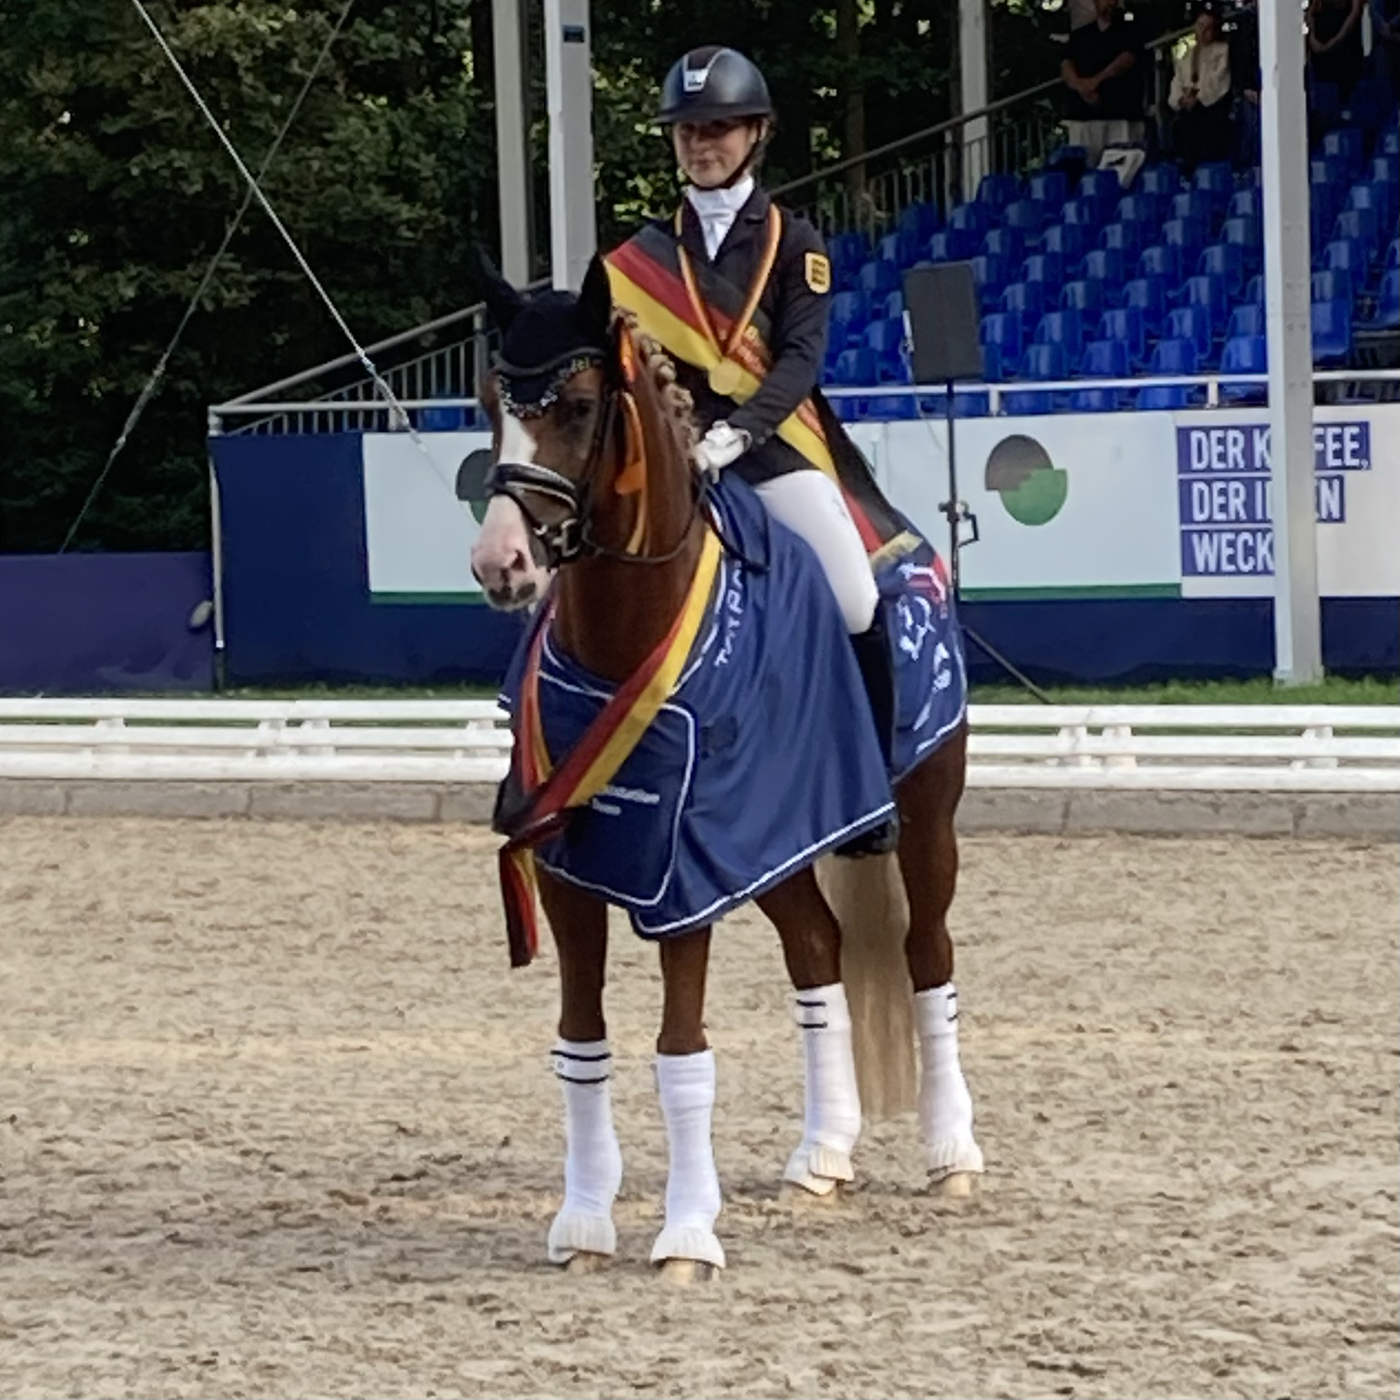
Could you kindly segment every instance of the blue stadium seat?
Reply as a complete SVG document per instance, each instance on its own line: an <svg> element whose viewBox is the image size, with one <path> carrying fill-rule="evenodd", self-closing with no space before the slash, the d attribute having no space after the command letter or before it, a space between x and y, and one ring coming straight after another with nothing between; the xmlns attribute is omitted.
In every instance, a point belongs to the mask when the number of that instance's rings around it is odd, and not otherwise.
<svg viewBox="0 0 1400 1400"><path fill-rule="evenodd" d="M1089 342L1085 347L1078 371L1082 377L1106 379L1124 379L1130 375L1128 347L1120 341L1110 339ZM1072 412L1114 412L1122 407L1124 391L1118 388L1099 387L1076 390L1070 395L1069 407Z"/></svg>
<svg viewBox="0 0 1400 1400"><path fill-rule="evenodd" d="M1038 282L1058 285L1063 281L1065 274L1064 259L1057 253L1039 253L1028 256L1023 262L1020 274L1020 281L1031 283Z"/></svg>
<svg viewBox="0 0 1400 1400"><path fill-rule="evenodd" d="M979 299L982 312L988 313L999 308L1002 293L1009 280L1010 270L1006 260L1000 257L983 253L971 260L979 292Z"/></svg>
<svg viewBox="0 0 1400 1400"><path fill-rule="evenodd" d="M1030 201L1058 209L1069 196L1068 178L1062 170L1041 171L1031 176L1028 182L1028 195Z"/></svg>
<svg viewBox="0 0 1400 1400"><path fill-rule="evenodd" d="M856 280L856 289L867 293L873 299L883 297L900 286L899 270L890 262L880 259L867 261L859 270Z"/></svg>
<svg viewBox="0 0 1400 1400"><path fill-rule="evenodd" d="M1350 208L1340 213L1335 220L1331 236L1332 241L1345 239L1359 242L1366 248L1368 256L1378 250L1381 245L1379 220L1374 209Z"/></svg>
<svg viewBox="0 0 1400 1400"><path fill-rule="evenodd" d="M1166 286L1159 278L1141 277L1130 281L1124 286L1122 306L1138 309L1142 316L1146 334L1155 339L1160 333L1160 327L1166 313Z"/></svg>
<svg viewBox="0 0 1400 1400"><path fill-rule="evenodd" d="M839 348L848 345L856 345L860 343L864 333L864 329L870 318L870 296L862 291L842 291L832 296L829 343Z"/></svg>
<svg viewBox="0 0 1400 1400"><path fill-rule="evenodd" d="M1047 219L1047 205L1024 199L1013 202L1001 212L1002 228L1019 230L1027 239L1038 236Z"/></svg>
<svg viewBox="0 0 1400 1400"><path fill-rule="evenodd" d="M1040 342L1032 345L1025 352L1021 368L1021 378L1034 381L1062 381L1068 377L1068 362L1064 345ZM1053 391L1017 391L1007 391L1003 400L1007 412L1014 415L1038 415L1054 412L1059 395Z"/></svg>
<svg viewBox="0 0 1400 1400"><path fill-rule="evenodd" d="M1369 329L1391 329L1400 328L1400 269L1392 267L1386 271L1382 279L1374 310L1370 318L1365 324Z"/></svg>
<svg viewBox="0 0 1400 1400"><path fill-rule="evenodd" d="M1114 221L1120 223L1139 223L1156 224L1159 220L1157 197L1143 193L1123 195L1118 201L1114 215Z"/></svg>
<svg viewBox="0 0 1400 1400"><path fill-rule="evenodd" d="M1382 134L1380 144L1380 153L1386 155L1393 155L1400 154L1400 127L1390 127Z"/></svg>
<svg viewBox="0 0 1400 1400"><path fill-rule="evenodd" d="M927 246L927 257L933 263L959 262L967 260L976 254L981 237L977 231L950 226L933 234Z"/></svg>
<svg viewBox="0 0 1400 1400"><path fill-rule="evenodd" d="M979 335L983 348L988 379L995 381L1006 377L1014 372L1022 357L1024 346L1024 337L1021 318L1016 314L998 312L982 317ZM993 358L997 373L993 373Z"/></svg>
<svg viewBox="0 0 1400 1400"><path fill-rule="evenodd" d="M902 318L904 313L904 295L902 290L897 290L886 296L881 309L881 318Z"/></svg>
<svg viewBox="0 0 1400 1400"><path fill-rule="evenodd" d="M1065 266L1076 264L1081 260L1089 244L1088 232L1083 226L1075 225L1054 224L1044 229L1039 246L1043 252L1060 257Z"/></svg>
<svg viewBox="0 0 1400 1400"><path fill-rule="evenodd" d="M1126 279L1125 256L1116 248L1101 248L1090 250L1085 256L1080 268L1081 276L1086 279L1107 284L1116 291Z"/></svg>
<svg viewBox="0 0 1400 1400"><path fill-rule="evenodd" d="M1208 235L1208 224L1203 220L1176 217L1168 220L1162 225L1161 240L1164 245L1178 247L1183 250L1183 257L1194 260L1205 246Z"/></svg>
<svg viewBox="0 0 1400 1400"><path fill-rule="evenodd" d="M1400 267L1400 238L1393 239L1388 247L1385 258L1384 266L1387 270Z"/></svg>
<svg viewBox="0 0 1400 1400"><path fill-rule="evenodd" d="M1311 279L1311 298L1314 303L1336 301L1343 301L1350 307L1354 307L1358 290L1354 284L1351 273L1344 268L1322 270L1314 273Z"/></svg>
<svg viewBox="0 0 1400 1400"><path fill-rule="evenodd" d="M1057 345L1063 348L1066 365L1076 363L1082 354L1085 341L1084 318L1080 311L1072 309L1063 309L1047 312L1037 325L1032 349L1039 345Z"/></svg>
<svg viewBox="0 0 1400 1400"><path fill-rule="evenodd" d="M908 368L903 355L905 328L902 318L887 318L872 321L865 332L865 343L875 358L878 383L902 383L909 382Z"/></svg>
<svg viewBox="0 0 1400 1400"><path fill-rule="evenodd" d="M1239 293L1244 286L1245 274L1243 251L1239 245L1227 243L1218 243L1205 248L1198 257L1197 270L1199 274L1218 276L1224 281L1228 295L1233 296Z"/></svg>
<svg viewBox="0 0 1400 1400"><path fill-rule="evenodd" d="M1174 165L1166 164L1160 164L1146 167L1139 172L1138 186L1142 193L1166 199L1173 196L1179 191L1181 184L1180 174Z"/></svg>
<svg viewBox="0 0 1400 1400"><path fill-rule="evenodd" d="M1262 254L1262 227L1260 221L1252 216L1236 215L1226 219L1221 228L1220 237L1221 242L1239 246L1246 251L1246 256Z"/></svg>
<svg viewBox="0 0 1400 1400"><path fill-rule="evenodd" d="M1199 223L1203 228L1208 228L1213 216L1214 210L1209 194L1198 189L1182 190L1172 198L1167 213L1168 219L1180 219Z"/></svg>
<svg viewBox="0 0 1400 1400"><path fill-rule="evenodd" d="M1060 290L1059 304L1062 309L1073 309L1078 311L1087 319L1097 320L1103 308L1105 300L1103 282L1085 279L1079 279L1065 283Z"/></svg>
<svg viewBox="0 0 1400 1400"><path fill-rule="evenodd" d="M1002 295L1002 311L1019 315L1024 329L1027 322L1034 324L1043 313L1045 302L1045 284L1041 283L1016 282L1008 285Z"/></svg>
<svg viewBox="0 0 1400 1400"><path fill-rule="evenodd" d="M1318 365L1334 365L1342 363L1350 356L1352 345L1352 306L1340 300L1312 304L1312 343L1314 363Z"/></svg>
<svg viewBox="0 0 1400 1400"><path fill-rule="evenodd" d="M1061 208L1059 222L1066 224L1083 226L1088 232L1096 234L1099 227L1104 221L1104 217L1096 203L1089 200L1074 199L1067 201Z"/></svg>
<svg viewBox="0 0 1400 1400"><path fill-rule="evenodd" d="M1129 377L1130 369L1130 357L1128 347L1124 342L1115 339L1094 340L1086 344L1079 366L1079 374L1083 377L1116 379Z"/></svg>
<svg viewBox="0 0 1400 1400"><path fill-rule="evenodd" d="M1224 162L1213 162L1200 165L1196 170L1192 180L1192 190L1207 195L1213 211L1223 211L1234 191L1234 179L1233 170L1229 164Z"/></svg>
<svg viewBox="0 0 1400 1400"><path fill-rule="evenodd" d="M1230 301L1228 289L1223 278L1209 274L1198 274L1187 279L1183 283L1177 300L1186 305L1203 305L1209 308L1213 322L1223 325L1229 315Z"/></svg>
<svg viewBox="0 0 1400 1400"><path fill-rule="evenodd" d="M1226 340L1219 368L1220 375L1243 374L1267 374L1267 342L1263 335L1237 335ZM1268 396L1266 384L1224 384L1219 387L1222 401L1233 403L1265 404Z"/></svg>
<svg viewBox="0 0 1400 1400"><path fill-rule="evenodd" d="M1247 284L1243 299L1245 303L1256 305L1262 309L1266 298L1264 277L1262 273L1254 275Z"/></svg>
<svg viewBox="0 0 1400 1400"><path fill-rule="evenodd" d="M1169 314L1163 332L1164 337L1189 340L1194 345L1198 366L1206 367L1213 355L1214 329L1210 311L1206 306L1188 306L1175 307Z"/></svg>
<svg viewBox="0 0 1400 1400"><path fill-rule="evenodd" d="M999 258L1010 264L1018 265L1025 255L1024 246L1025 242L1023 230L1002 226L998 226L989 230L984 237L981 248L982 254Z"/></svg>
<svg viewBox="0 0 1400 1400"><path fill-rule="evenodd" d="M1320 270L1345 270L1350 274L1354 283L1364 285L1367 279L1371 260L1369 250L1358 240L1341 238L1328 243L1320 260Z"/></svg>
<svg viewBox="0 0 1400 1400"><path fill-rule="evenodd" d="M867 347L845 350L838 358L834 370L835 382L842 385L854 385L859 386L872 385L878 382L875 356Z"/></svg>
<svg viewBox="0 0 1400 1400"><path fill-rule="evenodd" d="M1154 376L1195 375L1198 371L1193 343L1189 340L1166 338L1157 343L1147 368L1147 373ZM1200 396L1196 389L1189 385L1145 386L1137 395L1138 410L1185 408Z"/></svg>
<svg viewBox="0 0 1400 1400"><path fill-rule="evenodd" d="M1263 214L1261 192L1254 188L1236 190L1227 208L1227 218L1245 218L1261 222Z"/></svg>
<svg viewBox="0 0 1400 1400"><path fill-rule="evenodd" d="M1145 223L1120 221L1107 225L1099 235L1099 247L1120 252L1126 261L1137 256L1141 250L1155 234L1157 226Z"/></svg>
<svg viewBox="0 0 1400 1400"><path fill-rule="evenodd" d="M1322 137L1321 150L1324 158L1337 158L1349 173L1359 169L1364 155L1364 139L1362 131L1355 127L1345 127L1329 131Z"/></svg>
<svg viewBox="0 0 1400 1400"><path fill-rule="evenodd" d="M1262 302L1257 304L1253 303L1243 303L1235 306L1226 329L1226 340L1259 337L1266 335L1266 316Z"/></svg>
<svg viewBox="0 0 1400 1400"><path fill-rule="evenodd" d="M1154 245L1143 250L1138 259L1137 276L1161 279L1165 284L1174 287L1179 284L1183 271L1183 250L1178 246Z"/></svg>
<svg viewBox="0 0 1400 1400"><path fill-rule="evenodd" d="M1102 314L1097 333L1099 339L1119 341L1124 344L1131 364L1140 367L1146 362L1146 332L1142 310L1137 307L1117 307L1108 309Z"/></svg>
<svg viewBox="0 0 1400 1400"><path fill-rule="evenodd" d="M994 212L981 204L965 203L954 207L948 219L948 228L952 230L965 230L977 235L978 242L994 221Z"/></svg>

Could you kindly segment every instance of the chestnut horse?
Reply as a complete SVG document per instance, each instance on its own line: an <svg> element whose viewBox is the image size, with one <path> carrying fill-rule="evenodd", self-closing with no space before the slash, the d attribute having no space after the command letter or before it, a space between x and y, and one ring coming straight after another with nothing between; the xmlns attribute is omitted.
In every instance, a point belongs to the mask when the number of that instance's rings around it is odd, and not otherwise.
<svg viewBox="0 0 1400 1400"><path fill-rule="evenodd" d="M572 809L581 824L565 825L569 811L520 810L548 773L558 780L574 759L548 750L530 724L549 730L549 706L591 697L594 709L641 701L643 672L664 690L634 725L646 743L653 715L684 726L686 674L656 659L700 654L693 618L714 619L711 639L723 632L725 573L713 584L716 554L741 558L747 546L712 498L720 496L695 472L690 402L666 353L612 306L606 268L595 258L580 295L551 291L528 301L494 274L487 302L503 335L502 351L480 392L494 432L491 498L472 557L472 568L494 607L538 609L508 689L516 731L511 779L503 786L497 825L514 838L507 852L537 846L534 879L557 949L562 999L554 1066L564 1096L567 1146L564 1201L548 1235L549 1258L575 1268L593 1267L617 1249L611 1211L622 1173L609 1096L611 1064L603 1006L609 901L627 906L639 933L650 934L645 914L608 893L631 870L632 849L605 850L619 881L585 878L563 858L576 834L593 833L632 801L658 803L657 795L607 783L616 763L594 785L574 784L554 805ZM805 1049L806 1085L803 1136L783 1175L789 1191L822 1198L853 1177L851 1155L861 1124L861 1095L903 1106L876 1077L857 1082L851 1020L877 1019L874 1038L911 1063L916 1029L921 1058L918 1106L931 1180L951 1194L965 1194L983 1161L972 1133L972 1105L958 1059L952 944L946 922L958 870L954 820L966 767L966 724L960 707L947 735L891 789L840 615L807 546L774 526L775 550L795 568L824 659L800 685L810 693L829 675L858 703L825 751L795 756L808 772L827 773L846 754L874 755L884 807L863 797L822 827L803 852L749 887L722 890L720 913L752 896L780 938ZM651 1258L675 1281L712 1276L725 1258L714 1228L722 1203L710 1137L716 1078L703 1015L712 921L691 922L657 937L664 993L655 1072L671 1150L663 1226ZM898 973L845 996L841 925L818 884L816 863L861 823L867 828L888 817L893 800L901 823L896 862L909 912L894 908L892 859L835 860L823 875L835 895L844 870L866 885L846 926L848 981L858 949L883 932L897 940ZM751 783L734 805L784 827L803 816L804 788L756 791ZM697 772L719 743L698 726ZM539 666L574 669L541 686ZM606 734L573 775L606 749ZM731 492L757 503L748 487L736 482Z"/></svg>

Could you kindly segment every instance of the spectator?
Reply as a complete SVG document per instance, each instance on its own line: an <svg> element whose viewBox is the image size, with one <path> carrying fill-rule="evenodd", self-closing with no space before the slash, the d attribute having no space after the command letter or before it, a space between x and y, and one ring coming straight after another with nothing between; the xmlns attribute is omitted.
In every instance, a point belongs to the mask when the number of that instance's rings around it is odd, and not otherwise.
<svg viewBox="0 0 1400 1400"><path fill-rule="evenodd" d="M1089 168L1096 167L1106 146L1140 143L1144 132L1142 79L1145 65L1136 26L1122 15L1120 0L1095 0L1096 21L1071 31L1068 55L1061 65L1061 75L1069 91L1067 113L1070 144L1084 147Z"/></svg>
<svg viewBox="0 0 1400 1400"><path fill-rule="evenodd" d="M1256 0L1244 0L1229 16L1228 39L1230 46L1230 67L1232 84L1235 92L1236 164L1244 169L1256 165L1260 159L1260 96L1262 85L1259 51L1258 12Z"/></svg>
<svg viewBox="0 0 1400 1400"><path fill-rule="evenodd" d="M1168 104L1176 114L1173 124L1173 147L1187 174L1191 174L1200 163L1227 160L1231 153L1231 57L1229 45L1222 38L1219 18L1210 2L1200 7L1195 19L1194 35L1176 59Z"/></svg>
<svg viewBox="0 0 1400 1400"><path fill-rule="evenodd" d="M1360 75L1364 60L1361 20L1363 0L1309 0L1307 48L1313 79L1336 85L1344 105Z"/></svg>
<svg viewBox="0 0 1400 1400"><path fill-rule="evenodd" d="M1387 83L1393 99L1400 95L1400 0L1370 0L1372 27L1372 59L1376 77Z"/></svg>

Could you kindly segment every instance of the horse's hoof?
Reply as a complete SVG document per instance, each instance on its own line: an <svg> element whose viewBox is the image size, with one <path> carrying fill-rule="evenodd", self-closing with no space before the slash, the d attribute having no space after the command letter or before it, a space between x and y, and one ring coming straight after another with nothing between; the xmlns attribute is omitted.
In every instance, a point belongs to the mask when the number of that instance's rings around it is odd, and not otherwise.
<svg viewBox="0 0 1400 1400"><path fill-rule="evenodd" d="M977 1192L977 1173L962 1171L955 1171L930 1181L932 1193L944 1199L968 1199Z"/></svg>
<svg viewBox="0 0 1400 1400"><path fill-rule="evenodd" d="M840 1185L837 1181L825 1178L811 1177L801 1183L784 1179L780 1187L779 1200L784 1206L794 1209L813 1207L829 1207L838 1204L841 1198Z"/></svg>
<svg viewBox="0 0 1400 1400"><path fill-rule="evenodd" d="M571 1256L563 1266L565 1272L576 1275L593 1274L604 1270L611 1264L611 1256L587 1251L579 1251Z"/></svg>
<svg viewBox="0 0 1400 1400"><path fill-rule="evenodd" d="M658 1272L663 1283L671 1287L686 1288L700 1284L712 1283L718 1280L720 1271L715 1265L698 1260L670 1258L663 1261L658 1265Z"/></svg>

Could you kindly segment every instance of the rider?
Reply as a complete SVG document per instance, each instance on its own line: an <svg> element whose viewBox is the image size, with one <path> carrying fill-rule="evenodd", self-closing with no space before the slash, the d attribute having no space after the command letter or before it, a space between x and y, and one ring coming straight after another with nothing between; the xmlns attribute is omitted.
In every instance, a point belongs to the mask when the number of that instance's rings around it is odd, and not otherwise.
<svg viewBox="0 0 1400 1400"><path fill-rule="evenodd" d="M893 698L887 654L876 624L878 595L869 555L882 540L864 541L836 477L869 478L869 470L818 390L826 343L832 275L822 238L807 220L774 204L756 178L773 127L774 109L764 76L748 58L731 48L710 46L689 51L672 66L664 81L659 119L669 130L685 185L683 199L673 217L650 225L611 257L614 300L629 311L675 356L681 384L690 391L702 437L697 449L698 466L709 474L732 470L753 487L771 515L808 541L823 569L852 638L884 745L891 741ZM679 271L693 316L648 318L648 273ZM856 839L841 854L865 854L893 849L894 824ZM720 361L703 370L682 341L698 329ZM767 344L767 355L754 358L754 332ZM649 247L660 271L643 254Z"/></svg>

